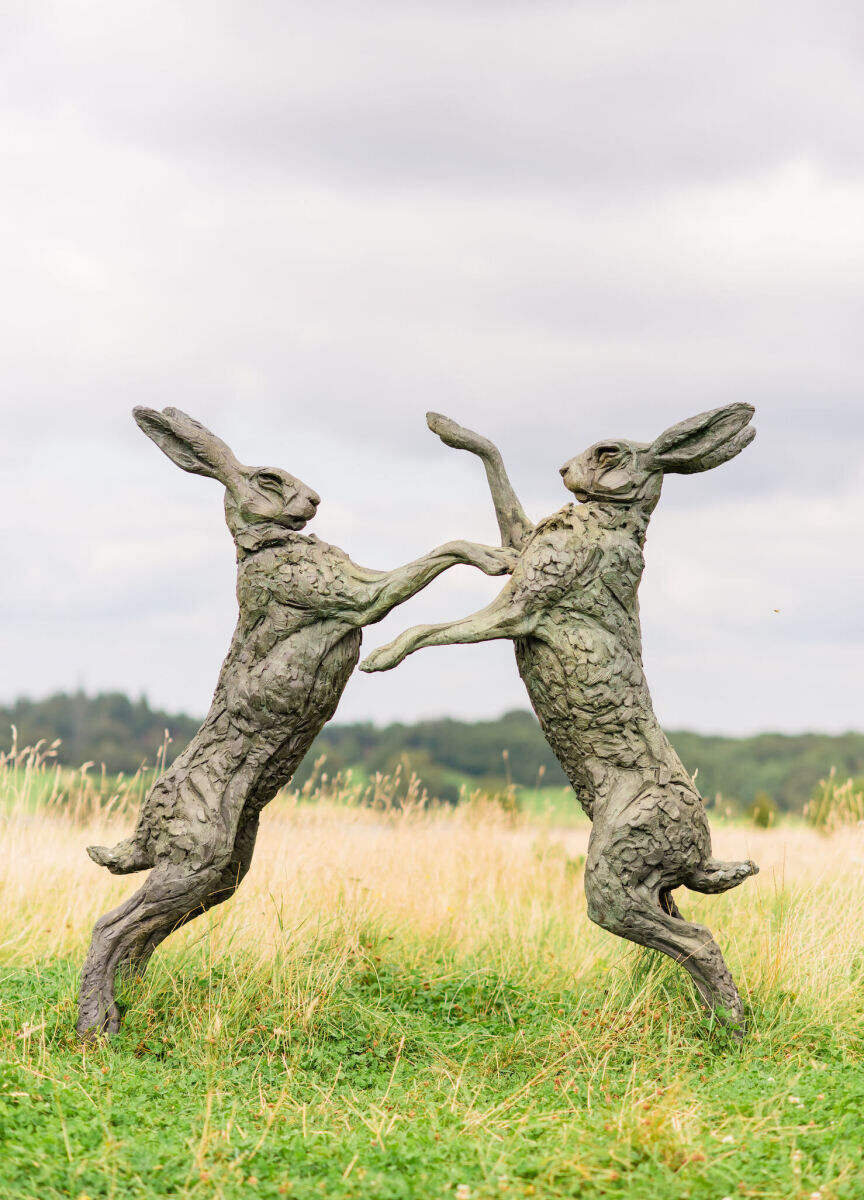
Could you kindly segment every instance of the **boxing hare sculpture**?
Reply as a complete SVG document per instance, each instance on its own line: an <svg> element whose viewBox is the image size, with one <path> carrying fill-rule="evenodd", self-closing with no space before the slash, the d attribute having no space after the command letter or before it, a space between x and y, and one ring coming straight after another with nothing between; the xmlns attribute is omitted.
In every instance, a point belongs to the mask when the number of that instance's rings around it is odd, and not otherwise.
<svg viewBox="0 0 864 1200"><path fill-rule="evenodd" d="M154 949L174 929L233 894L250 866L261 810L293 774L323 724L331 717L359 657L362 626L376 622L454 563L472 564L489 574L502 574L513 567L513 552L457 541L391 572L370 571L355 565L342 550L299 532L315 513L320 499L314 491L282 470L241 466L226 444L178 409L134 409L140 428L183 470L217 479L225 488L225 515L237 549L239 621L207 717L189 746L154 785L143 804L133 836L113 848L89 847L90 858L118 875L153 868L141 889L96 923L81 982L78 1030L83 1037L118 1031L121 1016L113 994L118 968L143 972Z"/></svg>
<svg viewBox="0 0 864 1200"><path fill-rule="evenodd" d="M643 550L647 525L659 499L664 474L706 471L736 456L753 438L751 405L735 404L691 418L669 429L648 446L618 439L598 443L560 468L564 483L580 503L570 503L535 527L527 520L493 444L438 414L428 414L428 423L446 444L474 452L485 464L504 545L519 550L520 560L498 598L480 612L452 623L412 628L360 664L363 671L389 670L421 647L513 638L518 668L544 732L593 825L584 873L589 918L610 932L668 954L688 970L705 1004L733 1026L742 1029L742 1002L720 950L707 928L684 921L671 895L681 884L699 892L718 893L736 886L759 869L751 862L720 863L712 859L710 833L702 798L656 720L643 671L637 592L644 565Z"/></svg>

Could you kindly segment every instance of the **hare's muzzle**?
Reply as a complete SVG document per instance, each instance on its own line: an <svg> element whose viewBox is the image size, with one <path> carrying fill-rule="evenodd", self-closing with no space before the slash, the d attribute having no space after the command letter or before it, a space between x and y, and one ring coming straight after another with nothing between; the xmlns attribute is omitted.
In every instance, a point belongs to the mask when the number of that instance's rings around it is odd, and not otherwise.
<svg viewBox="0 0 864 1200"><path fill-rule="evenodd" d="M309 518L314 516L321 501L320 497L316 492L308 491L303 498L309 511L305 515Z"/></svg>
<svg viewBox="0 0 864 1200"><path fill-rule="evenodd" d="M584 470L579 470L580 464L579 459L571 459L560 468L559 472L566 487L571 491L584 489L586 482L584 475Z"/></svg>

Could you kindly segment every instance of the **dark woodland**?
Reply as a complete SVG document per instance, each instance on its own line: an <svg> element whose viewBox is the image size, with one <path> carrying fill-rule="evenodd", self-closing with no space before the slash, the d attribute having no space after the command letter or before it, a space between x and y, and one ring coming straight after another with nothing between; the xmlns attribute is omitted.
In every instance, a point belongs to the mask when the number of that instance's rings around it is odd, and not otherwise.
<svg viewBox="0 0 864 1200"><path fill-rule="evenodd" d="M300 786L310 777L315 762L324 754L328 775L358 767L367 773L392 771L399 764L418 773L431 794L455 803L462 783L498 789L509 779L518 786L566 786L564 776L531 711L513 711L495 720L468 722L446 718L380 727L367 723L327 725L294 776ZM133 773L144 763L152 765L168 731L168 762L181 752L200 724L199 718L152 708L144 697L134 700L121 693L60 693L41 700L21 699L0 708L0 747L9 750L14 724L19 747L62 739L56 753L58 762L75 768L88 761L105 767L109 773ZM840 735L765 733L743 739L671 730L668 735L689 771L696 771L701 793L711 802L719 795L726 806L749 808L759 793L767 794L781 811L799 812L833 766L840 778L864 776L864 734L851 732Z"/></svg>

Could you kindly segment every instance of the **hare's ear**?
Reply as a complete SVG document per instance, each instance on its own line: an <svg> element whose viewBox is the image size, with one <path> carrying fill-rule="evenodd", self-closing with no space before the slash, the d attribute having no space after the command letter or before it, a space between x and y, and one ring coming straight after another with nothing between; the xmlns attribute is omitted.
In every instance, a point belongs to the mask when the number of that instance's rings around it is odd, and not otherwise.
<svg viewBox="0 0 864 1200"><path fill-rule="evenodd" d="M227 445L198 422L176 408L166 408L161 412L140 406L133 409L133 417L144 433L177 465L186 471L216 479L230 487L242 471L240 465Z"/></svg>
<svg viewBox="0 0 864 1200"><path fill-rule="evenodd" d="M739 454L755 437L755 429L747 427L755 412L754 406L744 403L736 403L701 414L672 426L659 436L650 446L649 453L655 465L665 472L683 474L701 472L720 465Z"/></svg>

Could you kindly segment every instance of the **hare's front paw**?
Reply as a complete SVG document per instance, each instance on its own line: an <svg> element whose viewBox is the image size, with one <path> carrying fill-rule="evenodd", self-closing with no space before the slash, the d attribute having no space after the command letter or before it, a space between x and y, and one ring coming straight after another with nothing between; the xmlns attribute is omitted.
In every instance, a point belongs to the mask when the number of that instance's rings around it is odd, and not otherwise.
<svg viewBox="0 0 864 1200"><path fill-rule="evenodd" d="M494 547L465 542L461 548L466 563L479 569L488 576L496 576L512 573L519 560L519 553L511 548Z"/></svg>
<svg viewBox="0 0 864 1200"><path fill-rule="evenodd" d="M488 550L484 547L483 560L476 564L488 575L512 574L520 558L519 552L511 548L495 548Z"/></svg>
<svg viewBox="0 0 864 1200"><path fill-rule="evenodd" d="M446 444L455 448L463 448L466 432L456 422L440 413L430 412L427 415L427 426Z"/></svg>
<svg viewBox="0 0 864 1200"><path fill-rule="evenodd" d="M373 673L391 669L399 664L404 656L395 649L395 645L392 643L372 651L359 665L360 670L367 673Z"/></svg>

